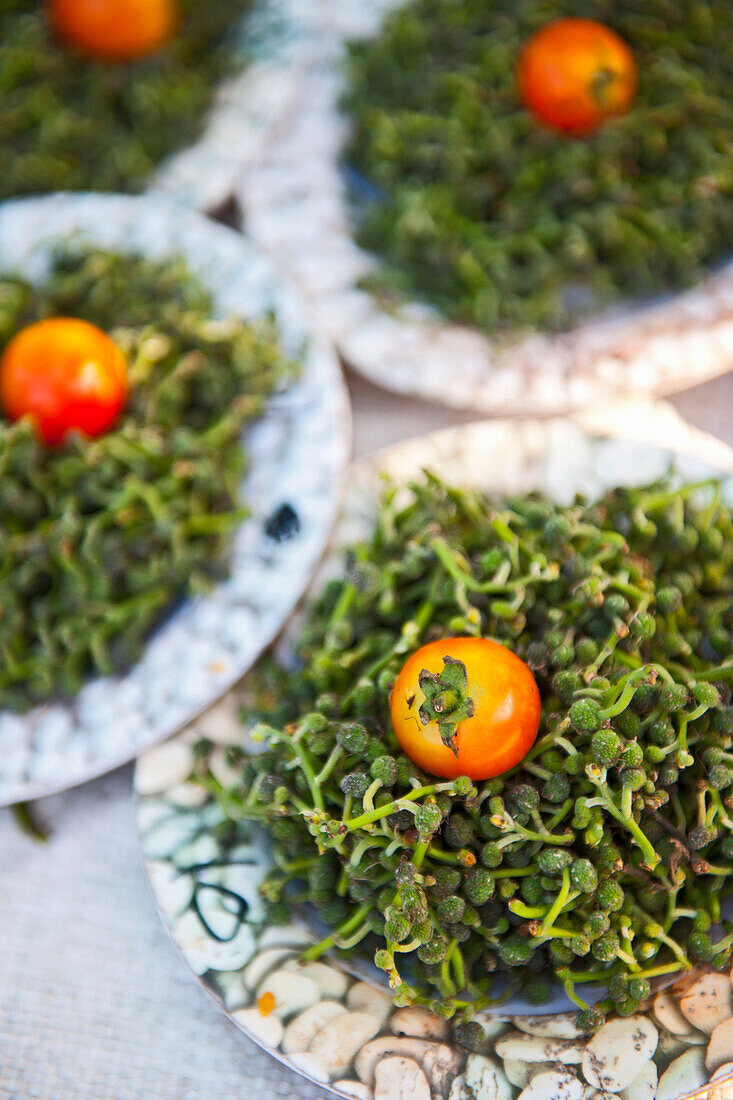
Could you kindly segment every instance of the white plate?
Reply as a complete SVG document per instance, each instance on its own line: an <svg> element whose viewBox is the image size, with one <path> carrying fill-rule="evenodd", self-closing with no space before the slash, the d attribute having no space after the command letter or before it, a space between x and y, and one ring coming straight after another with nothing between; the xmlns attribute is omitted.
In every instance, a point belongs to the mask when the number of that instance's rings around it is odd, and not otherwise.
<svg viewBox="0 0 733 1100"><path fill-rule="evenodd" d="M391 998L385 990L365 985L363 977L379 982L376 970L328 959L328 967L300 973L300 989L285 991L299 948L317 938L306 923L268 929L257 889L269 867L267 844L244 824L225 840L219 828L224 815L191 776L194 742L204 737L213 741L211 771L227 783L226 746L245 741L237 715L243 692L241 685L178 737L139 759L136 772L138 830L150 886L162 918L182 957L223 1011L253 1040L291 1068L345 1096L366 1096L348 1089L359 1071L358 1052L372 1036L358 1033L364 1020L347 1021L343 1044L351 1043L351 1054L340 1069L329 1068L322 1049L292 1051L292 1031L285 1035L277 1017L261 1015L257 999L272 981L293 1001L291 1011L283 1010L286 1024L310 1002L335 1001L351 1011L366 1004L379 1018L378 1033L393 1035L399 1024L388 1021ZM344 512L328 556L313 585L316 589L338 560L338 548L365 534L373 518L379 471L404 481L428 467L454 483L481 487L500 494L539 489L562 501L579 491L595 495L616 484L640 484L663 475L673 460L680 476L691 480L721 472L733 497L733 450L685 424L668 406L644 401L610 408L601 416L540 421L479 423L412 440L385 451L354 469ZM572 1008L562 995L539 1011L516 999L501 1011L545 1013ZM512 1100L521 1090L511 1091L450 1093L451 1100ZM465 1066L466 1054L446 1027L444 1037L453 1074ZM236 896L245 900L249 911L238 920L232 909ZM501 1030L496 1014L485 1013L481 1020L496 1033ZM290 623L282 642L285 653L297 628L297 618ZM431 1092L432 1100L445 1097L436 1083ZM318 989L303 984L303 976L315 980ZM685 1090L666 1098L678 1100ZM477 1066L470 1062L469 1079Z"/></svg>
<svg viewBox="0 0 733 1100"><path fill-rule="evenodd" d="M560 335L535 334L503 348L479 330L444 321L419 301L389 314L358 284L379 262L357 247L352 237L350 211L339 160L349 126L338 109L347 41L377 33L384 15L405 0L312 0L291 6L289 22L280 21L280 34L289 44L280 72L280 115L240 180L237 191L250 235L265 246L309 295L320 326L332 337L348 365L385 389L480 413L528 415L556 414L608 399L610 392L670 394L725 372L733 367L733 264L692 289L648 305L625 308Z"/></svg>
<svg viewBox="0 0 733 1100"><path fill-rule="evenodd" d="M236 36L235 64L242 68L218 88L201 135L193 145L175 153L160 165L149 183L149 190L159 190L201 210L212 210L231 197L235 185L256 155L271 122L287 104L288 89L281 76L292 46L293 9L299 0L255 0L252 7L231 30Z"/></svg>
<svg viewBox="0 0 733 1100"><path fill-rule="evenodd" d="M246 431L244 441L251 460L242 491L253 515L238 530L232 550L230 577L207 596L186 603L151 639L140 662L125 676L91 679L71 703L40 706L22 716L0 711L0 806L67 788L116 767L184 725L238 680L280 629L310 579L328 539L336 513L343 469L350 450L350 411L340 369L329 344L310 338L297 296L287 289L265 256L242 237L177 204L160 198L72 194L9 202L0 207L0 268L37 280L44 278L53 245L74 235L105 248L138 251L157 258L180 253L213 294L217 312L254 319L272 310L277 317L283 346L299 357L305 345L303 374L296 384L270 401L262 418ZM283 503L290 503L300 518L300 530L291 540L276 544L264 532L263 522Z"/></svg>

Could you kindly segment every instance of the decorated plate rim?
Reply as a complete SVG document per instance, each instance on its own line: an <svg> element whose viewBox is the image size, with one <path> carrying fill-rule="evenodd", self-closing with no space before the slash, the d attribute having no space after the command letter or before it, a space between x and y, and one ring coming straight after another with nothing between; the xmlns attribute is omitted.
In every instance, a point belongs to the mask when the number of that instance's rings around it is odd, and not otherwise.
<svg viewBox="0 0 733 1100"><path fill-rule="evenodd" d="M251 460L243 484L254 514L236 531L231 575L204 597L185 602L152 637L141 660L122 677L91 677L71 703L46 703L21 716L0 710L0 745L6 760L4 778L0 778L0 805L41 797L85 782L130 761L143 749L162 740L194 718L236 682L273 639L305 589L328 541L335 518L351 442L351 413L340 366L329 343L311 334L299 299L256 245L188 208L165 197L83 193L60 193L51 196L12 200L0 205L0 263L5 270L19 270L35 282L44 274L53 244L76 234L98 245L160 256L182 254L212 292L218 309L256 318L274 308L285 346L298 355L304 348L302 376L291 388L273 397L261 418L247 429L244 436ZM190 689L188 704L171 706L169 715L156 715L155 700L160 680L151 670L145 696L145 664L177 634L180 653L187 625L205 629L208 609L237 611L255 632L261 616L251 575L256 564L261 578L287 576L276 612L267 609L254 645L234 638L224 668L217 673L212 655L207 691ZM69 739L86 724L76 711L86 705L94 726L115 728L129 716L115 709L123 690L153 707L148 733L109 741L109 748L84 761L82 743L62 776L12 778L6 756L25 737L29 756L40 722L52 727L49 739L62 728ZM279 503L293 503L306 525L291 543L277 544L266 537L262 524ZM217 639L217 624L210 620L207 628L212 646ZM142 730L145 718L142 708L137 717ZM256 610L244 615L250 603Z"/></svg>

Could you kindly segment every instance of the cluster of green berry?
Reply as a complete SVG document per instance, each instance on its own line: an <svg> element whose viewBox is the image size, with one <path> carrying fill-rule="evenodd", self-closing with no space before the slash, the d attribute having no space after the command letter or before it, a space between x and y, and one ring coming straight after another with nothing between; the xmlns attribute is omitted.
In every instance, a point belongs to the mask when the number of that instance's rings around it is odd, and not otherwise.
<svg viewBox="0 0 733 1100"><path fill-rule="evenodd" d="M232 531L245 514L239 498L246 456L240 442L244 426L259 415L271 393L294 377L298 367L282 353L272 321L252 326L239 319L217 320L210 294L180 259L150 261L134 255L74 250L56 256L47 280L37 288L14 276L0 276L0 347L26 324L51 316L81 317L110 333L127 356L131 389L128 407L117 425L94 441L72 434L62 447L50 449L38 440L29 420L0 423L0 707L21 710L55 696L73 696L91 671L109 675L135 662L148 635L181 596L202 591L226 571L226 553ZM151 303L155 303L155 324L150 323Z"/></svg>
<svg viewBox="0 0 733 1100"><path fill-rule="evenodd" d="M230 759L241 766L241 782L226 790L207 772L203 745L200 774L232 819L260 821L272 838L276 865L265 887L274 916L288 917L295 905L311 905L334 931L306 955L371 946L377 966L387 973L398 1001L428 1004L445 1017L470 1014L521 989L538 1004L548 997L552 979L561 981L589 1028L599 1024L606 1010L632 1014L649 994L651 979L702 962L727 966L733 945L733 929L721 921L721 901L733 864L733 660L733 518L716 483L675 488L667 482L611 492L599 502L561 507L534 495L496 502L479 493L456 490L430 475L409 489L387 488L371 539L347 550L343 577L328 582L300 635L300 670L263 672L259 687L269 715L255 730L265 750L249 758L235 749ZM389 722L389 692L404 659L425 641L458 634L489 636L507 645L529 664L540 688L543 708L539 738L524 760L509 773L475 785L466 776L441 782L424 774L400 751ZM607 992L599 1007L589 1010L581 994L584 983L602 984Z"/></svg>
<svg viewBox="0 0 733 1100"><path fill-rule="evenodd" d="M377 193L356 206L358 240L384 260L370 284L389 304L422 295L450 318L502 334L529 328L564 330L612 302L690 285L733 248L733 181L728 141L733 123L733 7L725 0L514 0L416 0L391 13L377 39L353 46L346 103L354 131L346 158ZM517 91L517 61L528 38L551 19L587 17L608 24L631 46L639 69L639 91L629 112L572 141L539 125L522 106Z"/></svg>
<svg viewBox="0 0 733 1100"><path fill-rule="evenodd" d="M236 24L249 10L253 0L181 0L182 25L172 41L160 52L132 63L118 64L79 58L52 36L45 5L36 0L4 0L0 7L0 198L59 190L140 190L161 160L198 139L219 82L234 72L240 59Z"/></svg>

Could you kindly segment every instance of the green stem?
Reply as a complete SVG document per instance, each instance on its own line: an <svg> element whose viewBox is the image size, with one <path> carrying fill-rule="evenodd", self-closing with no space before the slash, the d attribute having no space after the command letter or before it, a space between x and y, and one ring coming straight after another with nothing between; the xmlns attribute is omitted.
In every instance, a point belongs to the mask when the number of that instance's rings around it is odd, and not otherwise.
<svg viewBox="0 0 733 1100"><path fill-rule="evenodd" d="M415 809L415 807L406 805L426 796L452 790L452 784L449 782L440 784L435 784L416 788L404 797L342 823L349 832L362 828L396 812L398 808Z"/></svg>
<svg viewBox="0 0 733 1100"><path fill-rule="evenodd" d="M329 936L304 951L302 957L306 961L315 961L328 951L337 945L336 939L347 936L362 924L371 911L371 904L364 904L354 914Z"/></svg>

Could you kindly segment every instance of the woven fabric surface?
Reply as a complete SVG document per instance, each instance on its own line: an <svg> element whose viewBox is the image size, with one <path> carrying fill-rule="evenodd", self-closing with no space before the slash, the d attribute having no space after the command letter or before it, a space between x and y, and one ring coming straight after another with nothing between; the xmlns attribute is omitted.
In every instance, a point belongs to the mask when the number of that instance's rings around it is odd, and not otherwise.
<svg viewBox="0 0 733 1100"><path fill-rule="evenodd" d="M328 1094L284 1069L233 1027L200 989L169 940L157 916L144 876L138 851L131 795L131 771L126 769L95 783L44 802L37 811L54 832L44 845L21 835L7 811L0 818L0 925L4 949L0 953L0 1099L5 1100L223 1100L316 1099Z"/></svg>

